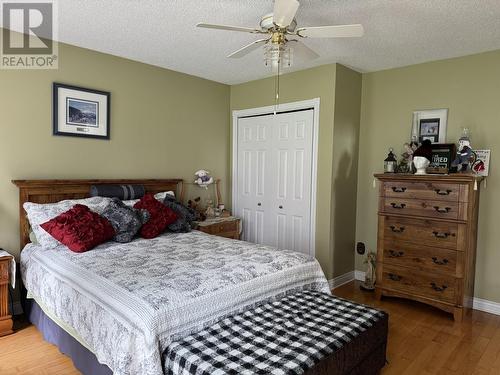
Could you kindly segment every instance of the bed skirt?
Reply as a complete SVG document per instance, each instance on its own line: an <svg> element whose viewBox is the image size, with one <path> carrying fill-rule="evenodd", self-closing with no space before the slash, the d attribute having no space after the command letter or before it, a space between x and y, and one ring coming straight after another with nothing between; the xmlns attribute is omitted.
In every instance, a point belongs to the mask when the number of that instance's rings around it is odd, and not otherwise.
<svg viewBox="0 0 500 375"><path fill-rule="evenodd" d="M38 329L42 334L45 340L57 346L61 352L71 358L75 367L83 374L102 375L112 375L113 373L110 368L105 365L99 363L95 355L81 344L46 315L37 303L33 299L28 299L26 303L29 319Z"/></svg>

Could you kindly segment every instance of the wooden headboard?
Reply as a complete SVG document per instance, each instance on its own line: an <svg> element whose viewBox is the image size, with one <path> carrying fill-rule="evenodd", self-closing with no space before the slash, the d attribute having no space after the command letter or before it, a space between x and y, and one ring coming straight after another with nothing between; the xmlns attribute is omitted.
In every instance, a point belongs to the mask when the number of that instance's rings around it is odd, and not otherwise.
<svg viewBox="0 0 500 375"><path fill-rule="evenodd" d="M144 186L147 193L156 193L164 191L174 191L179 200L183 202L183 188L182 179L94 179L92 180L15 180L11 181L19 188L19 207L20 229L20 245L21 251L26 244L30 242L29 235L29 223L22 205L26 202L43 203L54 203L62 200L71 199L80 199L89 197L89 194L91 185L113 184L139 184Z"/></svg>

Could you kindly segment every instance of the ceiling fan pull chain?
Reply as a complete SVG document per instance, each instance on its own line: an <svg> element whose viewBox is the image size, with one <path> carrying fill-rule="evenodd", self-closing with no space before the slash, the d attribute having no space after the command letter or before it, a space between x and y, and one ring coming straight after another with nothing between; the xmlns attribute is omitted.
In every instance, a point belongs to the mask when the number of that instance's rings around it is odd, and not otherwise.
<svg viewBox="0 0 500 375"><path fill-rule="evenodd" d="M279 102L280 81L280 75L281 55L281 47L278 51L277 71L277 75L275 78L275 106L274 115L276 115L278 110Z"/></svg>

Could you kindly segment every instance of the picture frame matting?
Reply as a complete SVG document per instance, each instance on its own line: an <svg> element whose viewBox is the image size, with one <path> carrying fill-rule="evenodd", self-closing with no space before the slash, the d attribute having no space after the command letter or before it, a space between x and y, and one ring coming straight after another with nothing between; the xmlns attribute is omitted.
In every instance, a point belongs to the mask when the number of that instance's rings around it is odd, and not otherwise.
<svg viewBox="0 0 500 375"><path fill-rule="evenodd" d="M54 82L53 85L53 135L60 136L66 136L92 138L110 140L110 92L81 87Z"/></svg>

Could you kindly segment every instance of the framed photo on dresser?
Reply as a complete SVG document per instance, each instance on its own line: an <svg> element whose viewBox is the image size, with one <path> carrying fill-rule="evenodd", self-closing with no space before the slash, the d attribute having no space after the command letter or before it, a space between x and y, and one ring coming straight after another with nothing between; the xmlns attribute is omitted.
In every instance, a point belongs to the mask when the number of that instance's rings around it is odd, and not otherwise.
<svg viewBox="0 0 500 375"><path fill-rule="evenodd" d="M432 144L432 157L430 165L427 169L427 173L432 174L448 174L452 162L456 156L456 146L453 142L449 144Z"/></svg>
<svg viewBox="0 0 500 375"><path fill-rule="evenodd" d="M58 83L53 83L53 135L69 136L93 138L104 139L110 139L110 92L101 91Z"/></svg>

